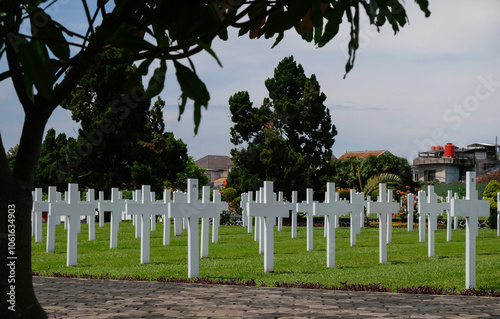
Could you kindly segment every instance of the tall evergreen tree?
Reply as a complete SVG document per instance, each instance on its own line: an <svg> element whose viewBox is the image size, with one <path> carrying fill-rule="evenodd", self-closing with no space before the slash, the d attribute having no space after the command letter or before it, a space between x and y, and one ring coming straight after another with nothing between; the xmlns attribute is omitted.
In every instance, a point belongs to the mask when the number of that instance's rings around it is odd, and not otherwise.
<svg viewBox="0 0 500 319"><path fill-rule="evenodd" d="M240 191L255 189L260 186L263 180L271 180L275 182L276 188L282 190L288 195L294 190L302 191L307 187L320 186L319 170L326 165L332 155L332 148L337 131L332 123L330 113L324 104L327 96L321 92L319 83L314 75L307 77L301 65L296 63L292 57L287 57L280 62L274 72L274 77L266 80L265 84L270 96L264 99L263 105L255 109L250 101L249 92L238 92L229 99L230 108L234 125L231 129L231 142L238 147L231 151L235 167L229 175L228 183Z"/></svg>

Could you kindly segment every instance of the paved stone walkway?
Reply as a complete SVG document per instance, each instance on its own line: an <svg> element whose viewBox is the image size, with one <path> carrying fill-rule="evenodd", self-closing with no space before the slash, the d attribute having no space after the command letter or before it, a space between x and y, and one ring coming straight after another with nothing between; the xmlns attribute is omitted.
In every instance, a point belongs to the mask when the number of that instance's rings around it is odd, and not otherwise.
<svg viewBox="0 0 500 319"><path fill-rule="evenodd" d="M266 288L252 287L171 283L116 281L37 277L33 277L35 291L40 302L51 318L223 318L371 318L500 318L500 298L451 296L440 296L363 292L330 291L299 289Z"/></svg>

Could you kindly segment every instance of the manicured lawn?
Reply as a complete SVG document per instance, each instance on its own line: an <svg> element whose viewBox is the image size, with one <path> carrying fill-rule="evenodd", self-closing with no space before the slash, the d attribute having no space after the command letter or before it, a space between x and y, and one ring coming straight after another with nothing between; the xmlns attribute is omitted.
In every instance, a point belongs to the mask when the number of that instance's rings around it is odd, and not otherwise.
<svg viewBox="0 0 500 319"><path fill-rule="evenodd" d="M339 287L341 282L364 284L378 284L393 289L397 287L424 286L463 290L465 283L465 229L460 229L452 231L452 242L446 242L446 229L436 231L435 257L427 258L427 243L418 243L418 229L410 233L401 227L393 229L392 243L388 245L388 261L385 265L378 262L378 228L363 228L357 239L357 247L350 247L349 228L339 228L336 232L336 268L326 268L326 240L323 236L323 227L314 227L314 251L306 251L306 227L298 227L297 239L290 239L291 227L284 227L282 232L275 231L274 273L264 273L263 255L259 255L258 243L245 227L233 226L221 226L219 230L219 243L209 245L209 257L200 260L200 277L216 280L239 279L245 281L252 279L259 285L263 281L268 285L278 282L310 282ZM106 223L104 228L96 227L96 241L88 241L88 226L82 223L78 246L78 266L66 267L66 232L62 224L56 227L56 240L55 253L46 253L46 224L43 225L43 243L32 242L32 269L42 275L49 275L53 273L101 275L107 274L112 278L127 276L156 280L160 276L182 278L187 278L187 229L180 237L173 236L173 226L171 233L171 244L167 246L162 245L163 224L158 223L156 231L151 232L151 264L140 264L140 239L134 238L134 228L130 221L120 223L117 249L109 249L109 238L110 224ZM477 242L477 287L500 290L500 239L493 230L480 230Z"/></svg>

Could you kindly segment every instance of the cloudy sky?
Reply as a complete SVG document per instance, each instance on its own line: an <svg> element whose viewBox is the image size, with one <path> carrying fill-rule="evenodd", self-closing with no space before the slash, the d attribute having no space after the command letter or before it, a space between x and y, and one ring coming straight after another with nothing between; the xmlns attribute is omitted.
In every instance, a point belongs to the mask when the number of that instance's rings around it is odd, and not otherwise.
<svg viewBox="0 0 500 319"><path fill-rule="evenodd" d="M208 111L203 112L201 125L197 137L193 134L192 106L188 106L179 123L177 103L180 93L172 65L167 73L167 82L160 96L168 103L164 113L167 128L188 145L189 154L198 159L206 155L229 155L231 147L229 131L231 124L227 101L230 96L239 91L248 91L255 106L259 106L267 95L263 81L273 76L273 70L284 57L292 55L304 68L306 75L315 74L327 98L326 102L338 131L333 148L334 155L339 156L348 151L371 150L388 150L394 154L412 160L418 151L449 142L462 146L476 142L495 143L496 136L500 135L500 45L500 1L494 0L430 0L431 17L427 18L411 0L406 2L410 22L396 36L388 25L378 33L364 19L361 24L361 41L354 68L344 80L344 69L347 58L348 25L344 23L337 38L320 50L291 33L275 48L271 49L273 41L253 40L233 34L228 42L220 41L213 45L214 50L223 64L221 69L212 57L204 53L194 58L198 74L208 87L211 96ZM10 84L5 81L0 84L0 131L6 150L18 143L23 119L23 113ZM53 115L47 126L72 136L76 135L78 124L72 121L68 113L60 108ZM67 3L53 16L56 20L71 6ZM71 21L71 13L63 16Z"/></svg>

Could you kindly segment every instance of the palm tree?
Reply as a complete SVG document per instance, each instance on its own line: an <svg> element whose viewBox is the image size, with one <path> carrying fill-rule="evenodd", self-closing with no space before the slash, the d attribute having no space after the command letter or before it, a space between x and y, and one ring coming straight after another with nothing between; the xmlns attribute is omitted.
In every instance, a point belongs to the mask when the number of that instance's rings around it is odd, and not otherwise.
<svg viewBox="0 0 500 319"><path fill-rule="evenodd" d="M401 176L395 174L387 173L382 173L370 177L362 189L365 195L365 199L369 195L371 195L374 191L378 191L378 185L381 183L385 183L390 189L391 185L393 188L402 184Z"/></svg>

